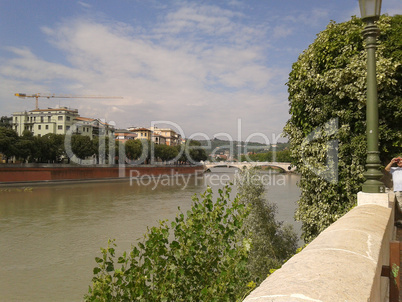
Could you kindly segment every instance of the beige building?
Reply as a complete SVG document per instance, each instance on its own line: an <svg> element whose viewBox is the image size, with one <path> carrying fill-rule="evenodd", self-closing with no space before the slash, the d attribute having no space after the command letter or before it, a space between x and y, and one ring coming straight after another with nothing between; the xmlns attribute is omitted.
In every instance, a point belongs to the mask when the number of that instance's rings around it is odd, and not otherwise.
<svg viewBox="0 0 402 302"><path fill-rule="evenodd" d="M92 139L99 136L100 135L107 135L105 136L114 135L114 127L111 125L98 119L89 118L83 117L76 117L75 120L75 126L74 133L86 136L88 136Z"/></svg>
<svg viewBox="0 0 402 302"><path fill-rule="evenodd" d="M71 129L75 133L88 136L92 139L100 134L100 128L105 129L104 134L109 135L109 133L114 131L114 127L97 119L80 117L77 109L69 109L65 107L59 108L38 109L30 111L18 112L13 113L12 124L13 129L21 136L26 129L32 132L34 136L43 136L49 133L60 134L66 134Z"/></svg>
<svg viewBox="0 0 402 302"><path fill-rule="evenodd" d="M54 108L42 109L38 109L30 111L18 112L13 113L12 122L12 128L16 131L18 135L22 135L25 130L29 130L36 136L42 136L49 133L61 134L65 134L71 127L74 123L75 118L79 117L78 110L76 109L68 109L66 107L53 109Z"/></svg>
<svg viewBox="0 0 402 302"><path fill-rule="evenodd" d="M139 127L131 127L127 130L138 135L137 136L136 139L143 139L152 140L156 144L165 144L171 146L180 145L182 140L181 135L177 134L174 130L167 128L159 128L153 127L149 128Z"/></svg>
<svg viewBox="0 0 402 302"><path fill-rule="evenodd" d="M127 130L133 133L137 134L136 140L137 139L144 139L151 140L152 135L152 131L151 130L147 128L135 127L131 127Z"/></svg>
<svg viewBox="0 0 402 302"><path fill-rule="evenodd" d="M115 140L119 141L123 143L124 143L129 140L133 140L137 138L137 134L124 129L117 129L114 134L115 138Z"/></svg>
<svg viewBox="0 0 402 302"><path fill-rule="evenodd" d="M175 146L181 144L181 139L182 141L181 135L177 133L173 130L168 128L160 128L154 127L150 129L153 131L154 135L158 135L165 138L165 144L171 146Z"/></svg>
<svg viewBox="0 0 402 302"><path fill-rule="evenodd" d="M166 146L166 138L164 136L157 134L153 133L152 137L152 141L156 144L165 144Z"/></svg>

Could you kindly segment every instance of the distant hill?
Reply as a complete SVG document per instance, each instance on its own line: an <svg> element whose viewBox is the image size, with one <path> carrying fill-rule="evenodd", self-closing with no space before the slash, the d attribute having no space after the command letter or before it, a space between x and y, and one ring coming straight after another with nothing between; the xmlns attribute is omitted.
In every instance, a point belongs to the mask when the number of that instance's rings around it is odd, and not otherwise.
<svg viewBox="0 0 402 302"><path fill-rule="evenodd" d="M222 153L231 149L233 150L234 155L238 155L239 149L241 154L248 153L248 152L261 153L267 152L273 150L273 145L267 145L256 142L247 142L247 146L244 141L238 142L240 141L232 141L222 140L215 138L211 140L198 140L201 144L201 145L205 147L210 146L210 147L206 149L207 154L214 152L215 154ZM289 143L279 143L275 145L276 151L281 151L289 148Z"/></svg>

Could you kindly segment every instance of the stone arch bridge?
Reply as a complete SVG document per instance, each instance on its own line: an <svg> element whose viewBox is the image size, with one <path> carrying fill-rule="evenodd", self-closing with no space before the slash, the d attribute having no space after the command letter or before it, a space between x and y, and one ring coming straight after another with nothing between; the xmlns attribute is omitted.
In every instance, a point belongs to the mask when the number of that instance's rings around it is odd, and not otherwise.
<svg viewBox="0 0 402 302"><path fill-rule="evenodd" d="M256 167L272 167L279 168L285 172L292 172L296 170L296 167L292 166L291 163L287 162L208 162L204 163L204 171L208 171L212 168L221 167L226 167L230 168L231 167L240 169Z"/></svg>

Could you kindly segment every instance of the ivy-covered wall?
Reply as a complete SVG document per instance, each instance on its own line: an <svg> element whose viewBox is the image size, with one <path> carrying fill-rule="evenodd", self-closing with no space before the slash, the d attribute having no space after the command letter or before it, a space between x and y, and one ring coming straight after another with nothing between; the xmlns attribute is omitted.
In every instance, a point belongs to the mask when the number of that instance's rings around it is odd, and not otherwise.
<svg viewBox="0 0 402 302"><path fill-rule="evenodd" d="M300 55L289 76L288 87L291 117L285 126L284 130L291 144L291 154L293 162L301 174L300 186L301 192L296 218L301 221L304 240L308 242L315 238L320 232L356 205L357 192L361 190L361 185L364 181L363 173L365 169L366 151L366 55L365 47L361 31L365 28L362 20L353 16L350 21L339 24L331 21L325 30L318 34L316 40ZM377 24L381 31L378 41L377 56L377 73L379 108L380 157L384 165L391 158L402 151L402 90L402 16L398 15L393 17L382 16ZM331 173L336 174L336 181L330 181L317 174L317 169L330 165ZM323 127L331 121L336 121L330 132ZM317 131L306 144L306 139L313 130ZM328 158L331 151L335 151L336 156ZM332 146L328 141L336 142Z"/></svg>

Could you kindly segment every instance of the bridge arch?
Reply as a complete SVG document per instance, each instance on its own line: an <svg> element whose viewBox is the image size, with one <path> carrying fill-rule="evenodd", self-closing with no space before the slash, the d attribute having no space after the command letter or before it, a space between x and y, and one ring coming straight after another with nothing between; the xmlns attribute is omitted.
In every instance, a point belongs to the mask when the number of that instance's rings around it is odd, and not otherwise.
<svg viewBox="0 0 402 302"><path fill-rule="evenodd" d="M220 162L214 163L216 162L209 163L211 162L206 162L208 163L204 163L204 171L211 171L211 168L220 167L226 167L230 168L231 167L235 168L240 169L255 167L273 167L281 169L284 172L291 172L295 171L295 167L291 166L291 163L269 162L223 162L225 163Z"/></svg>

